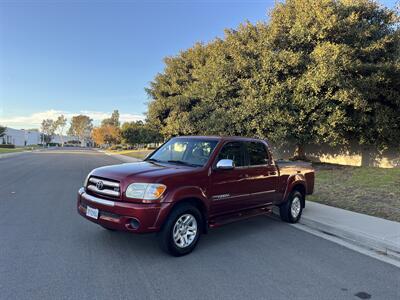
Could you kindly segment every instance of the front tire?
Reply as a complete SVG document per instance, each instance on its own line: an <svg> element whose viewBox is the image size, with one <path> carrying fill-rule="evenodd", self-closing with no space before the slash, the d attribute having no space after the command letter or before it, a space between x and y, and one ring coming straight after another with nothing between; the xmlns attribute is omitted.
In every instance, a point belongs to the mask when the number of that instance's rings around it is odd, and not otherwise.
<svg viewBox="0 0 400 300"><path fill-rule="evenodd" d="M174 256L182 256L190 253L195 247L200 237L203 222L201 214L197 208L189 204L184 204L174 208L162 229L158 234L158 241L162 250Z"/></svg>
<svg viewBox="0 0 400 300"><path fill-rule="evenodd" d="M287 201L281 205L280 206L280 216L283 221L290 223L297 223L300 219L302 214L304 197L299 191L293 191L289 196Z"/></svg>

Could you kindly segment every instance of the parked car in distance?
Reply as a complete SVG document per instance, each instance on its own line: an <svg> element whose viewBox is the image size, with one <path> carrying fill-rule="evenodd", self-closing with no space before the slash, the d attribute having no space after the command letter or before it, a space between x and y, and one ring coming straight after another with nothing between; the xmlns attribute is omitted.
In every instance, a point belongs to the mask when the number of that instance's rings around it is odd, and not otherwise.
<svg viewBox="0 0 400 300"><path fill-rule="evenodd" d="M287 222L294 223L300 219L305 203L305 197L314 191L314 171L309 163L277 162L273 160L269 145L266 141L252 138L204 136L184 136L172 138L152 153L142 162L100 167L90 172L78 194L77 208L80 215L110 230L120 230L135 233L157 232L159 243L162 249L175 256L187 255L194 249L201 235L211 228L252 216L269 213L274 205L279 207L281 219Z"/></svg>

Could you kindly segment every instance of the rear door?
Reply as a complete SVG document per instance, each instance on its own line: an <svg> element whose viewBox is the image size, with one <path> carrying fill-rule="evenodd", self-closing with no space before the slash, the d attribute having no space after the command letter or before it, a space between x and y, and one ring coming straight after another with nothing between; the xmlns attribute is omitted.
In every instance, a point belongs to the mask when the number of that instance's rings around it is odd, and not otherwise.
<svg viewBox="0 0 400 300"><path fill-rule="evenodd" d="M211 205L210 210L212 216L222 215L225 214L242 209L246 204L249 197L246 180L245 156L244 154L245 150L243 142L235 142L231 141L224 144L217 157L214 163L214 167L211 175L210 176L210 187L209 196L211 200ZM219 170L215 168L217 162L222 159L230 159L234 161L235 168L231 170Z"/></svg>
<svg viewBox="0 0 400 300"><path fill-rule="evenodd" d="M260 206L275 202L277 183L278 185L278 173L275 165L271 161L266 145L262 142L254 141L249 142L245 142L246 156L246 164L247 166L245 175L246 181L246 186L250 195L249 205L253 207Z"/></svg>

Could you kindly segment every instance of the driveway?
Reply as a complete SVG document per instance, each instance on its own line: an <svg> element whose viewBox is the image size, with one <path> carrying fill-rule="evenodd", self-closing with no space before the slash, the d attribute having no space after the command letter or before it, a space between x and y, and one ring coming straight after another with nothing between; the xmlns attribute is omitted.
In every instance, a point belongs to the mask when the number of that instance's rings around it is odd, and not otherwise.
<svg viewBox="0 0 400 300"><path fill-rule="evenodd" d="M176 299L320 299L400 299L400 269L308 233L273 218L263 216L225 226L203 236L197 248L192 254L180 258L170 257L159 250L154 235L133 235L128 233L110 232L80 217L76 211L76 193L88 172L95 167L119 163L115 158L91 150L51 150L43 152L27 153L0 160L0 299Z"/></svg>

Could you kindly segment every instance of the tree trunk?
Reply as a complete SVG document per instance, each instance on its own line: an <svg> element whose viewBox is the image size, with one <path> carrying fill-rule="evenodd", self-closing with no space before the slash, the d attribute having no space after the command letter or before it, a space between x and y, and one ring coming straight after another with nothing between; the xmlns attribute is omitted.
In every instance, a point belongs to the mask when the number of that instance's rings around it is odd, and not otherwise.
<svg viewBox="0 0 400 300"><path fill-rule="evenodd" d="M300 160L305 160L306 158L304 149L304 145L302 144L296 144L295 152L294 154L294 158Z"/></svg>
<svg viewBox="0 0 400 300"><path fill-rule="evenodd" d="M59 134L60 139L61 143L62 148L64 145L63 137L62 134Z"/></svg>

